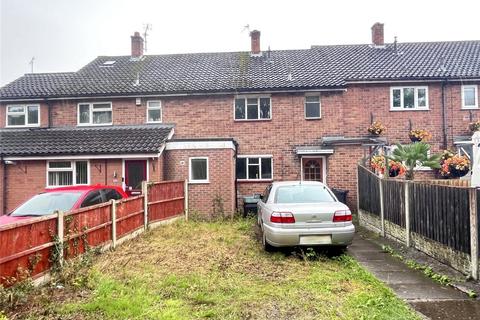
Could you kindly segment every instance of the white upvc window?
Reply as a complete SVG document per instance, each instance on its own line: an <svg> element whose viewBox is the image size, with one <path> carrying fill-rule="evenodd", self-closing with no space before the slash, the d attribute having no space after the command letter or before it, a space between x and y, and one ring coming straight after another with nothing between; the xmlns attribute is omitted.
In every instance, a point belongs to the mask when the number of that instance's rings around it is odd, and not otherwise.
<svg viewBox="0 0 480 320"><path fill-rule="evenodd" d="M95 103L78 103L77 123L79 126L100 125L112 125L112 102L97 102Z"/></svg>
<svg viewBox="0 0 480 320"><path fill-rule="evenodd" d="M88 185L90 182L90 169L88 160L70 161L66 160L62 160L56 161L47 161L47 187L69 186L74 185Z"/></svg>
<svg viewBox="0 0 480 320"><path fill-rule="evenodd" d="M390 109L392 111L428 110L429 107L428 102L428 87L424 86L420 87L415 87L391 87L390 92L390 102L391 100Z"/></svg>
<svg viewBox="0 0 480 320"><path fill-rule="evenodd" d="M22 105L6 105L6 127L38 127L40 124L40 106L37 104L26 104Z"/></svg>
<svg viewBox="0 0 480 320"><path fill-rule="evenodd" d="M306 95L305 98L304 110L306 119L320 119L321 117L321 109L320 96L318 95Z"/></svg>
<svg viewBox="0 0 480 320"><path fill-rule="evenodd" d="M273 180L273 157L270 155L262 155L260 156L238 156L236 163L236 176L237 180Z"/></svg>
<svg viewBox="0 0 480 320"><path fill-rule="evenodd" d="M478 109L479 106L478 101L478 86L476 85L463 85L462 88L462 109Z"/></svg>
<svg viewBox="0 0 480 320"><path fill-rule="evenodd" d="M234 99L234 121L244 121L267 120L271 120L271 98L268 96L239 96Z"/></svg>
<svg viewBox="0 0 480 320"><path fill-rule="evenodd" d="M161 101L147 101L147 123L161 123L162 121L162 110Z"/></svg>
<svg viewBox="0 0 480 320"><path fill-rule="evenodd" d="M189 183L209 183L209 164L208 157L193 157L189 158Z"/></svg>

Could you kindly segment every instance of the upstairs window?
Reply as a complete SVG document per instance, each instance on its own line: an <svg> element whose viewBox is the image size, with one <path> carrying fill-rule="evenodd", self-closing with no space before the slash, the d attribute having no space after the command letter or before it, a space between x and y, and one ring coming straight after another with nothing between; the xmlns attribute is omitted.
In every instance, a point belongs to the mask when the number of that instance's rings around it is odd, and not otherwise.
<svg viewBox="0 0 480 320"><path fill-rule="evenodd" d="M76 185L85 185L89 184L89 176L88 161L51 161L47 163L47 178L48 176L47 185L49 187L65 186Z"/></svg>
<svg viewBox="0 0 480 320"><path fill-rule="evenodd" d="M271 101L270 97L237 97L235 101L234 120L267 120L271 119Z"/></svg>
<svg viewBox="0 0 480 320"><path fill-rule="evenodd" d="M161 123L162 121L162 115L161 102L159 101L148 101L147 104L147 123Z"/></svg>
<svg viewBox="0 0 480 320"><path fill-rule="evenodd" d="M78 106L78 125L112 125L112 104L109 102L102 102L100 103L80 103Z"/></svg>
<svg viewBox="0 0 480 320"><path fill-rule="evenodd" d="M244 157L237 157L236 176L238 180L271 180L273 176L272 173L272 156L251 157L248 156Z"/></svg>
<svg viewBox="0 0 480 320"><path fill-rule="evenodd" d="M477 109L478 107L478 89L477 85L466 85L462 86L462 108L465 109Z"/></svg>
<svg viewBox="0 0 480 320"><path fill-rule="evenodd" d="M8 105L6 115L7 119L6 121L7 127L25 127L30 126L32 127L40 125L40 105Z"/></svg>
<svg viewBox="0 0 480 320"><path fill-rule="evenodd" d="M317 119L321 118L321 114L320 97L318 96L306 96L305 99L305 118L308 119Z"/></svg>
<svg viewBox="0 0 480 320"><path fill-rule="evenodd" d="M391 90L391 110L395 111L406 110L424 110L428 109L428 87L392 87Z"/></svg>

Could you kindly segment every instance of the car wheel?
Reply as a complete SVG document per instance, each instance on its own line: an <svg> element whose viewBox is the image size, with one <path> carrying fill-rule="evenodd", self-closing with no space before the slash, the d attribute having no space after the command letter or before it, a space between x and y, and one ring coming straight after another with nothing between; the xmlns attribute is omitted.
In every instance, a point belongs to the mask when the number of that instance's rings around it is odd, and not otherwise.
<svg viewBox="0 0 480 320"><path fill-rule="evenodd" d="M275 249L275 247L274 247L268 243L265 232L262 232L262 245L265 251L268 252L273 252Z"/></svg>

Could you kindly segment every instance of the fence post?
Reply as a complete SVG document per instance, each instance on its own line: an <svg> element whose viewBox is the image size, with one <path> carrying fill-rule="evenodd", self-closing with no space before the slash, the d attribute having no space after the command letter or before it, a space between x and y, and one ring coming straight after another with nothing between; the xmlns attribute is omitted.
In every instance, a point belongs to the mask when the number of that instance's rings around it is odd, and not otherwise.
<svg viewBox="0 0 480 320"><path fill-rule="evenodd" d="M379 177L378 179L379 185L380 203L380 210L381 228L381 233L382 237L385 237L385 229L384 210L384 206L383 187L382 178Z"/></svg>
<svg viewBox="0 0 480 320"><path fill-rule="evenodd" d="M188 198L188 179L185 179L184 186L184 206L185 216L185 220L188 221L189 215Z"/></svg>
<svg viewBox="0 0 480 320"><path fill-rule="evenodd" d="M406 246L410 248L411 242L410 221L409 199L410 188L410 184L409 182L405 182L405 204L404 202L405 208L405 217L406 237Z"/></svg>
<svg viewBox="0 0 480 320"><path fill-rule="evenodd" d="M116 248L117 241L116 232L116 210L117 204L115 200L113 198L111 201L111 209L112 227L112 247L115 248Z"/></svg>
<svg viewBox="0 0 480 320"><path fill-rule="evenodd" d="M147 181L142 181L142 193L144 197L144 230L146 231L148 228L148 185Z"/></svg>
<svg viewBox="0 0 480 320"><path fill-rule="evenodd" d="M63 266L64 262L64 212L62 211L57 211L57 233L59 245L58 260L60 266Z"/></svg>
<svg viewBox="0 0 480 320"><path fill-rule="evenodd" d="M469 189L469 198L470 220L470 232L471 250L470 254L471 266L471 275L473 279L478 280L478 257L479 251L478 244L478 226L477 203L477 189L473 187Z"/></svg>

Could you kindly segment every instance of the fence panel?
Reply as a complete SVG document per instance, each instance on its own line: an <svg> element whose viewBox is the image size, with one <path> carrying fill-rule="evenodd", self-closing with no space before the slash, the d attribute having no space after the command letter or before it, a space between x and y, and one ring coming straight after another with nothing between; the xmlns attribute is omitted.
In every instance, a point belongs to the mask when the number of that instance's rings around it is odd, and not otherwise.
<svg viewBox="0 0 480 320"><path fill-rule="evenodd" d="M358 168L358 177L359 203L360 209L364 210L375 215L380 215L380 190L377 176L364 167L359 165Z"/></svg>
<svg viewBox="0 0 480 320"><path fill-rule="evenodd" d="M117 239L118 239L125 235L144 227L144 223L143 196L137 196L135 197L129 198L118 202L116 210L117 224Z"/></svg>
<svg viewBox="0 0 480 320"><path fill-rule="evenodd" d="M183 214L185 209L184 204L185 196L184 181L170 181L168 182L162 182L149 185L148 190L148 216L149 222L153 222L178 215Z"/></svg>
<svg viewBox="0 0 480 320"><path fill-rule="evenodd" d="M46 271L51 267L50 258L50 252L53 245L52 235L57 234L57 219L56 215L51 215L47 217L38 218L33 221L24 221L15 224L0 226L0 284L6 283L6 278L17 277L20 270L29 270L32 276L38 275Z"/></svg>
<svg viewBox="0 0 480 320"><path fill-rule="evenodd" d="M94 247L106 244L111 240L111 231L112 227L111 216L111 206L109 202L97 205L78 210L65 214L64 229L65 242L69 244L65 246L64 252L65 258L72 258L87 251L85 246Z"/></svg>
<svg viewBox="0 0 480 320"><path fill-rule="evenodd" d="M454 249L466 253L470 253L470 234L469 201L469 189L442 185L436 185L421 183L412 183L409 202L410 206L411 222L411 231L441 243Z"/></svg>
<svg viewBox="0 0 480 320"><path fill-rule="evenodd" d="M389 221L398 225L405 228L405 182L388 179L384 179L382 182L383 195L384 205L384 216L385 220Z"/></svg>

